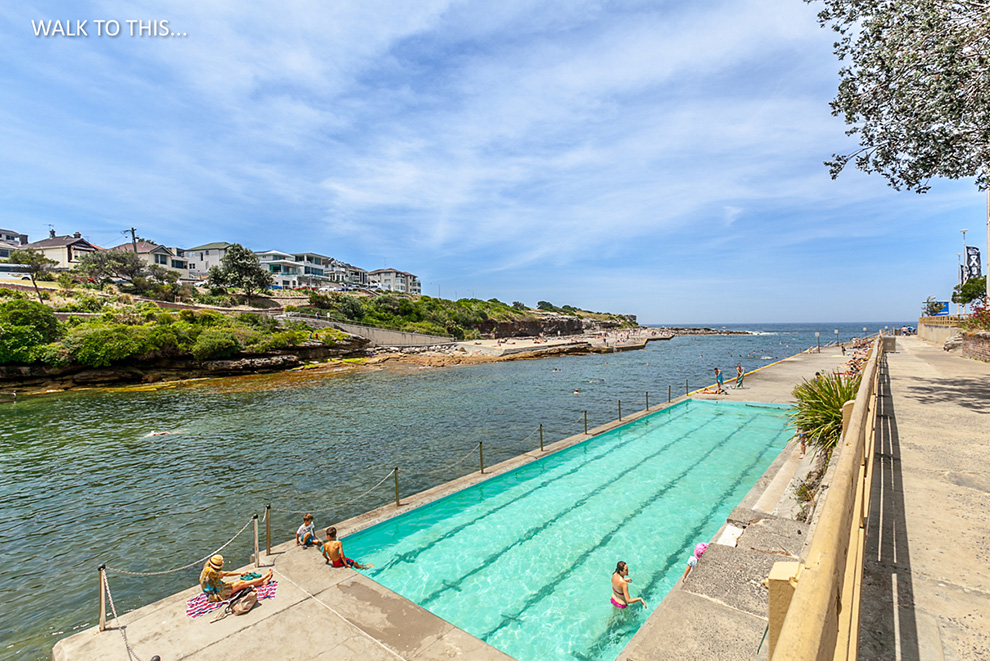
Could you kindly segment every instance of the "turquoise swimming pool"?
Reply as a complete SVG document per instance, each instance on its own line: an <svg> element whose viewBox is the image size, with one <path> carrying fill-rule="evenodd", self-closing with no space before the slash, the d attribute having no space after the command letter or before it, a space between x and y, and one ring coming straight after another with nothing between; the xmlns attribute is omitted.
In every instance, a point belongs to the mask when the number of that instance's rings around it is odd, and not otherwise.
<svg viewBox="0 0 990 661"><path fill-rule="evenodd" d="M347 555L377 565L367 573L371 578L520 661L556 659L613 660L678 579L696 542L708 541L792 436L783 406L689 400L345 538ZM650 608L635 605L620 612L609 604L610 576L618 560L630 563L632 596L644 596Z"/></svg>

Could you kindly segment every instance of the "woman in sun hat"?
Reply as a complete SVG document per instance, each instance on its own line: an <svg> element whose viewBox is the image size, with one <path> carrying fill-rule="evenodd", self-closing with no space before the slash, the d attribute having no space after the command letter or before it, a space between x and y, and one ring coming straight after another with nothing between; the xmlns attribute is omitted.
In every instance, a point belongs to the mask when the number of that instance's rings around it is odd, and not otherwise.
<svg viewBox="0 0 990 661"><path fill-rule="evenodd" d="M272 570L262 577L248 581L239 580L232 582L222 581L222 577L241 576L239 572L228 572L222 571L224 560L221 555L213 555L204 566L200 576L200 586L210 602L218 602L227 600L235 593L247 588L269 584L273 574Z"/></svg>

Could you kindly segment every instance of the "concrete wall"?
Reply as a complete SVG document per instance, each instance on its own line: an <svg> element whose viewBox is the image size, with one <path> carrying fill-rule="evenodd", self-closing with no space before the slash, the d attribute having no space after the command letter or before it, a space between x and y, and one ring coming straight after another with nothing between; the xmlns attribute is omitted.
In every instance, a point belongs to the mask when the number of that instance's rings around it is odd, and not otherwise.
<svg viewBox="0 0 990 661"><path fill-rule="evenodd" d="M375 345L382 346L394 346L398 347L411 346L445 345L454 343L454 339L450 337L444 337L369 327L356 324L343 323L334 321L330 325L344 332L366 338Z"/></svg>
<svg viewBox="0 0 990 661"><path fill-rule="evenodd" d="M920 320L917 329L919 338L927 342L941 347L948 338L959 334L959 330L954 321L939 321L927 320Z"/></svg>
<svg viewBox="0 0 990 661"><path fill-rule="evenodd" d="M962 355L967 358L990 362L990 332L974 332L963 335L962 351Z"/></svg>

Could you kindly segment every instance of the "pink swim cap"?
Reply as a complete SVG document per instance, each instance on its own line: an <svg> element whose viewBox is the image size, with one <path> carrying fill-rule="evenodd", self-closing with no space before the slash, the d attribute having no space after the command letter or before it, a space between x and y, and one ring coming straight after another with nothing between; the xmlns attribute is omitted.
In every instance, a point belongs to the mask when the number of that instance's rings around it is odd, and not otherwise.
<svg viewBox="0 0 990 661"><path fill-rule="evenodd" d="M695 546L694 553L695 557L700 559L701 555L705 552L708 547L708 543L699 543Z"/></svg>

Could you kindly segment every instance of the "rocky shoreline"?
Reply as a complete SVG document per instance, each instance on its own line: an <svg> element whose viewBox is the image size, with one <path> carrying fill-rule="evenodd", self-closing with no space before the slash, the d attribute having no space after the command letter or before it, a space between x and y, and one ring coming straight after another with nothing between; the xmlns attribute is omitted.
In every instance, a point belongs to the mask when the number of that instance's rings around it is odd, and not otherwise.
<svg viewBox="0 0 990 661"><path fill-rule="evenodd" d="M641 328L633 330L597 332L547 339L536 337L475 341L417 347L373 347L366 338L351 336L347 341L331 347L309 342L299 346L259 355L243 355L225 360L197 361L189 357L156 356L123 365L100 368L74 366L62 368L34 365L0 365L0 395L28 395L97 388L165 387L195 380L299 370L316 373L366 369L409 369L442 368L506 361L527 360L564 355L579 355L641 349L649 341L670 339L677 335L727 335L748 334L744 331L728 331L705 328Z"/></svg>

